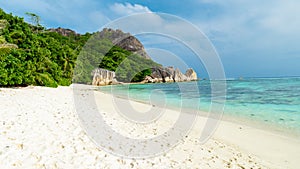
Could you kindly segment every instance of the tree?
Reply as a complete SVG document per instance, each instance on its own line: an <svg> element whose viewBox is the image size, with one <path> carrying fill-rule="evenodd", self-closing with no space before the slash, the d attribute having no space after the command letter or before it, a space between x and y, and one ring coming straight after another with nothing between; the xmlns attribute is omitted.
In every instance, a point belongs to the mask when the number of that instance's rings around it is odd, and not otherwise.
<svg viewBox="0 0 300 169"><path fill-rule="evenodd" d="M40 17L37 15L33 13L28 12L24 13L29 16L31 21L35 26L40 27L41 26L40 23Z"/></svg>
<svg viewBox="0 0 300 169"><path fill-rule="evenodd" d="M122 81L140 81L150 72L143 69L149 67L156 67L158 64L150 60L113 45L112 41L108 39L99 38L96 33L87 33L83 35L76 35L64 36L56 32L44 31L36 31L43 27L40 24L40 17L32 13L26 13L31 18L33 25L26 23L23 18L20 18L11 14L7 14L0 8L0 86L16 86L37 85L55 87L59 85L69 85L73 82L90 84L92 80L91 73L94 69L100 66L109 70L117 71L117 78ZM79 54L85 57L78 57ZM91 43L86 44L87 40ZM83 51L80 50L85 46ZM76 63L76 70L74 68Z"/></svg>

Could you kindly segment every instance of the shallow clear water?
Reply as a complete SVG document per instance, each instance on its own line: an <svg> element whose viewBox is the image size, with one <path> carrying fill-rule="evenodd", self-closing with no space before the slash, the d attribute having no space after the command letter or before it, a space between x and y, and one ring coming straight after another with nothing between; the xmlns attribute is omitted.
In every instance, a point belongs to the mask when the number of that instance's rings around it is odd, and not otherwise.
<svg viewBox="0 0 300 169"><path fill-rule="evenodd" d="M273 124L291 130L300 131L300 78L252 78L254 79L232 80L226 80L227 90L224 114L239 117L251 119L267 124ZM162 106L192 109L197 109L205 111L209 111L211 103L211 88L210 84L215 81L202 80L204 81L191 82L173 83L149 84L136 84L109 86L101 87L100 90L106 92L113 93L122 97L128 97L132 99Z"/></svg>

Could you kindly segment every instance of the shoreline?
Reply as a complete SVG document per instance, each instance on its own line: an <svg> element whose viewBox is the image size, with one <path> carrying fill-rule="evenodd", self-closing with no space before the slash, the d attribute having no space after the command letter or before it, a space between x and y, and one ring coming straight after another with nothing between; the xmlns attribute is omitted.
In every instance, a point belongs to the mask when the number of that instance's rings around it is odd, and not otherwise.
<svg viewBox="0 0 300 169"><path fill-rule="evenodd" d="M287 165L283 161L279 162L278 161L282 160L282 156L278 152L284 152L284 149L289 149L289 152L294 152L294 156L289 156L293 158L293 168L297 166L297 154L300 153L300 135L296 132L293 131L287 132L288 129L275 125L269 125L260 121L256 121L252 119L244 117L239 117L229 114L223 114L218 125L219 125L215 132L213 134L212 138L221 140L235 147L238 147L242 150L249 153L249 152L259 157L263 156L265 158L273 162L276 161L279 163L275 164L281 166ZM207 118L208 112L200 111L199 110L198 117L202 118ZM150 104L140 100L130 99L130 101L140 103L146 105ZM165 108L174 111L178 111L178 108L173 108L167 107ZM99 91L95 91L103 94L112 95L111 93L107 93ZM236 140L243 140L241 141L237 141L232 138L237 137L243 137ZM258 139L261 139L258 143L255 137L259 134ZM121 96L116 96L117 98L128 100ZM270 146L274 140L277 145ZM225 131L228 130L234 133L233 135ZM260 152L266 148L265 152ZM244 132L237 136L241 131ZM224 135L223 133L227 133L229 135ZM244 141L248 144L243 144ZM274 155L276 152L278 156ZM198 126L202 126L199 123ZM248 131L242 131L246 129ZM248 141L249 136L251 138ZM254 143L256 145L250 145ZM257 150L258 146L260 149ZM260 141L265 139L265 141ZM270 152L272 155L269 155Z"/></svg>
<svg viewBox="0 0 300 169"><path fill-rule="evenodd" d="M300 130L292 129L290 129L286 127L275 123L265 122L261 119L254 119L250 117L246 116L236 116L232 114L224 113L222 113L222 116L220 120L224 120L228 122L235 123L242 125L246 125L257 129L265 130L271 132L275 134L281 135L294 138L295 139L300 139ZM185 108L179 108L170 106L164 107L175 111L181 111L181 109L183 109L185 113L188 113L188 111L196 111L194 110ZM196 115L203 117L207 117L209 113L209 112L198 110L198 114ZM145 101L132 98L128 98L132 101L142 103L146 105L147 105L151 104ZM101 91L101 90L97 90L97 92L100 92L104 94L111 94L113 93L105 92ZM129 99L125 97L118 95L114 96L122 99ZM154 105L157 106L161 108L163 108L159 105ZM97 88L101 89L101 87ZM226 107L226 106L227 105L223 106Z"/></svg>
<svg viewBox="0 0 300 169"><path fill-rule="evenodd" d="M297 156L300 152L300 141L289 137L282 136L266 131L254 128L246 125L229 122L223 119L220 123L212 138L203 144L198 141L205 118L199 117L196 122L188 137L164 155L143 159L121 158L110 154L95 145L91 139L86 135L79 122L73 100L74 99L73 86L53 88L29 86L31 87L14 89L0 88L1 113L0 114L0 142L3 147L0 148L0 168L73 168L83 167L86 168L111 168L115 167L130 168L234 168L295 168L299 165ZM109 124L121 133L138 136L140 134L148 136L162 132L170 125L174 114L179 113L174 110L166 110L166 116L160 121L162 126L158 131L152 130L159 126L142 126L131 123L119 117L111 101L112 95L94 90L94 86L83 86L88 90L92 90L97 101L103 105L100 113L106 113L105 118ZM139 109L148 109L150 105L129 100L129 102ZM84 95L79 95L79 97L84 99Z"/></svg>

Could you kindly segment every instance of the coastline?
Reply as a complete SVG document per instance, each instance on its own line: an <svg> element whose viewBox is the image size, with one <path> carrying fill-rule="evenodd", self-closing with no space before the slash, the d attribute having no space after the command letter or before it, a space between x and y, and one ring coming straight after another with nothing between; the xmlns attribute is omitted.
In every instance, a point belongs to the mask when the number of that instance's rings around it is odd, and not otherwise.
<svg viewBox="0 0 300 169"><path fill-rule="evenodd" d="M279 127L278 125L269 125L253 119L242 117L237 117L233 115L223 114L218 127L211 138L219 140L222 142L225 142L230 145L234 147L238 147L240 150L244 150L245 153L252 153L261 158L267 161L272 162L276 162L276 166L280 166L283 168L296 168L298 165L297 160L297 156L300 152L300 136L298 132L292 131L288 132L288 129ZM209 113L207 112L199 111L198 116L201 120L193 126L201 130ZM148 103L138 100L132 100L133 102L137 102L148 106ZM179 109L166 107L172 111L179 111ZM99 91L98 92L109 95L111 94ZM120 96L115 96L121 99L126 99ZM274 165L272 168L276 168ZM185 114L188 110L184 112ZM288 166L291 165L292 167Z"/></svg>
<svg viewBox="0 0 300 169"><path fill-rule="evenodd" d="M237 116L232 114L224 113L222 115L222 121L244 125L258 129L262 130L266 130L269 132L284 136L291 137L295 139L300 139L300 131L294 129L290 129L279 125L278 124L270 123L263 122L262 120L258 120L250 117L251 116L245 117L247 116ZM209 114L209 112L198 110L198 115L202 117L207 117ZM135 98L130 98L132 101L141 103L146 105L151 104L142 100L134 99ZM168 106L164 108L170 109L176 111L181 111L181 109L173 106ZM110 93L101 91L101 87L95 87L97 88L97 92L100 92L104 94L112 94ZM193 111L193 110L185 108L184 109L185 114L190 112L188 111ZM119 95L114 96L123 99L128 99L124 97ZM161 107L158 105L154 105L159 107Z"/></svg>
<svg viewBox="0 0 300 169"><path fill-rule="evenodd" d="M300 142L296 139L246 125L227 121L222 119L213 137L204 144L197 143L197 139L201 133L201 127L205 118L201 117L198 118L188 138L164 155L142 160L120 158L109 154L95 146L82 129L79 124L73 104L73 98L72 87L60 87L56 88L38 87L31 87L14 89L0 88L1 103L0 140L2 146L0 154L0 164L1 168L19 168L30 167L43 168L43 166L54 168L78 167L91 168L99 167L104 168L118 167L131 168L144 168L148 167L157 168L184 168L188 167L193 168L198 167L205 168L295 168L298 166L297 161L297 156L300 151ZM137 133L142 131L149 135L154 134L147 128L138 128L129 124L122 124L124 127L118 126L119 119L113 119L118 114L114 110L114 106L110 101L112 95L96 91L95 95L98 101L105 105L102 112L110 112L108 119L121 132L127 133L133 127ZM133 101L130 101L131 104L141 108L148 109L150 105ZM166 115L177 111L168 109ZM161 120L163 125L171 124ZM177 156L181 153L181 157Z"/></svg>

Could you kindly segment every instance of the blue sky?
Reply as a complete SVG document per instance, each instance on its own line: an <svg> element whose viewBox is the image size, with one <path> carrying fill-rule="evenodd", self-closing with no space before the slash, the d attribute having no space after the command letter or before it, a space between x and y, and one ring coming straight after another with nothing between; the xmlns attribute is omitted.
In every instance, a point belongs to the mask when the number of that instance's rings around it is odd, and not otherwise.
<svg viewBox="0 0 300 169"><path fill-rule="evenodd" d="M224 66L225 72L227 77L266 77L289 76L300 76L300 49L299 45L300 37L300 1L294 0L268 0L264 1L254 0L250 1L236 0L212 0L160 1L156 0L132 1L76 0L71 1L63 0L54 0L50 1L46 0L1 0L0 7L5 11L28 19L24 13L29 12L35 13L41 17L43 25L47 27L63 27L70 28L82 33L87 32L94 32L98 30L106 24L121 17L132 14L142 12L161 12L175 15L187 20L196 26L205 33L217 50ZM145 45L146 49L152 48L157 39L153 38L153 42L149 44L149 37L141 37L139 38ZM174 46L165 44L165 50L171 51ZM182 52L178 52L177 55L182 58L186 57L187 53ZM168 65L166 59L164 59L163 64ZM186 62L194 63L192 59ZM200 69L197 73L202 73Z"/></svg>

